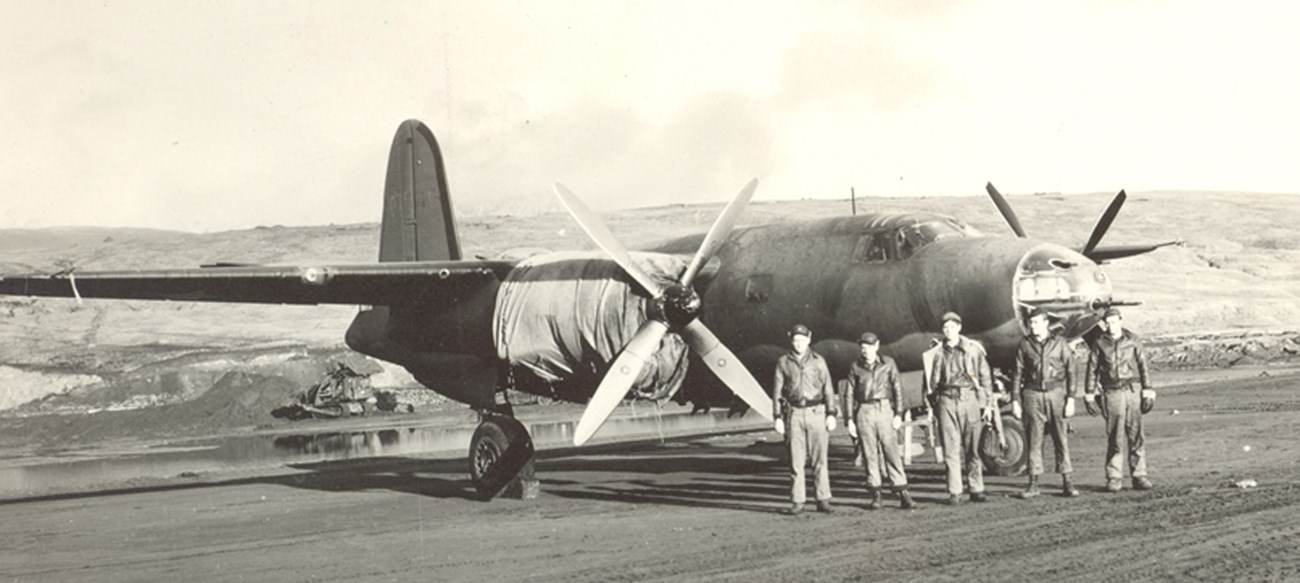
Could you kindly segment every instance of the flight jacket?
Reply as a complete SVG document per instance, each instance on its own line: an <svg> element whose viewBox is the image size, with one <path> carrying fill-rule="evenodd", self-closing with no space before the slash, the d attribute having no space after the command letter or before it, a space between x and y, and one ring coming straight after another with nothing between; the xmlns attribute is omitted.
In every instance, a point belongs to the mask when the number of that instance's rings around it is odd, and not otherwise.
<svg viewBox="0 0 1300 583"><path fill-rule="evenodd" d="M774 377L773 404L774 416L781 416L781 401L787 401L791 403L822 401L826 407L826 414L831 417L837 414L834 391L828 367L821 356L809 349L805 358L800 359L792 352L787 352L778 359Z"/></svg>
<svg viewBox="0 0 1300 583"><path fill-rule="evenodd" d="M1097 392L1098 388L1106 390L1121 388L1127 383L1138 382L1142 389L1150 389L1150 382L1147 365L1142 344L1137 335L1124 329L1119 339L1112 339L1109 334L1104 333L1091 343L1088 361L1085 371L1085 393L1090 394Z"/></svg>
<svg viewBox="0 0 1300 583"><path fill-rule="evenodd" d="M932 393L942 394L945 390L955 387L968 387L973 388L982 407L990 406L992 394L992 377L985 350L981 344L962 335L954 348L942 342L935 349L935 361L931 369L926 389Z"/></svg>
<svg viewBox="0 0 1300 583"><path fill-rule="evenodd" d="M870 365L861 357L852 363L848 377L850 388L847 394L847 415L854 415L858 406L868 402L889 399L894 415L902 414L899 408L902 401L898 369L894 360L890 357L879 355L874 365Z"/></svg>
<svg viewBox="0 0 1300 583"><path fill-rule="evenodd" d="M1067 340L1053 333L1041 343L1031 335L1024 337L1019 344L1016 354L1013 374L1010 387L1011 397L1017 401L1021 399L1022 389L1045 391L1065 388L1068 397L1076 397L1075 369L1072 351Z"/></svg>

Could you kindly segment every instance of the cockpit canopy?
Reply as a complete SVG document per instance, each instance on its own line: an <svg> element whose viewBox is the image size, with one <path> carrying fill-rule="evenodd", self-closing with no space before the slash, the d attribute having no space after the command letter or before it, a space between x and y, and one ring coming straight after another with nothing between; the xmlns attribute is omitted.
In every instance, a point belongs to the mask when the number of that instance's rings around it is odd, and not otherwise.
<svg viewBox="0 0 1300 583"><path fill-rule="evenodd" d="M859 238L854 253L854 261L861 263L888 261L906 259L922 247L938 240L956 237L977 237L983 235L978 230L956 219L944 217L922 220L915 220L899 225L870 229Z"/></svg>

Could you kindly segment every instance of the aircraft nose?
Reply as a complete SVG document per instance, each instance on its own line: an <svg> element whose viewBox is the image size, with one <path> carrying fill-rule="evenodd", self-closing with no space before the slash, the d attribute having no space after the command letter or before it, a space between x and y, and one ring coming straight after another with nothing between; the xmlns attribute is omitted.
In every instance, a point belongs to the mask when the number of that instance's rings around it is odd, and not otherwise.
<svg viewBox="0 0 1300 583"><path fill-rule="evenodd" d="M1058 318L1064 319L1094 310L1095 306L1106 305L1111 301L1112 287L1109 279L1096 263L1076 251L1055 244L1042 244L1025 253L1017 267L1013 290L1013 297L1021 316L1036 307L1042 307Z"/></svg>

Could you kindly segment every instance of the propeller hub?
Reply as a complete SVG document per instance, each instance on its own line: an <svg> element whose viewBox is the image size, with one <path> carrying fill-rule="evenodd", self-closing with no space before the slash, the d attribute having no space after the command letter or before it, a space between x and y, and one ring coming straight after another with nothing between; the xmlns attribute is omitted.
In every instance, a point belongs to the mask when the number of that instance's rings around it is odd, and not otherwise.
<svg viewBox="0 0 1300 583"><path fill-rule="evenodd" d="M701 311L702 301L694 289L689 286L676 284L666 288L658 302L661 306L663 318L673 330L678 330L697 319Z"/></svg>

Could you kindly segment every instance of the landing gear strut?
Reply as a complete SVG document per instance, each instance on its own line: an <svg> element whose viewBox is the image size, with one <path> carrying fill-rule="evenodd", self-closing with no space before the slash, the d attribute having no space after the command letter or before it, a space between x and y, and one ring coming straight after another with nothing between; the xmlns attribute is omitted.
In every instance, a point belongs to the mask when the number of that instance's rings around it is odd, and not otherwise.
<svg viewBox="0 0 1300 583"><path fill-rule="evenodd" d="M475 489L482 500L490 500L498 496L519 499L533 499L538 495L539 483L535 476L534 459L534 446L526 427L513 417L513 408L507 400L504 389L497 392L497 405L492 409L480 410L480 422L471 439L468 456L469 474Z"/></svg>

